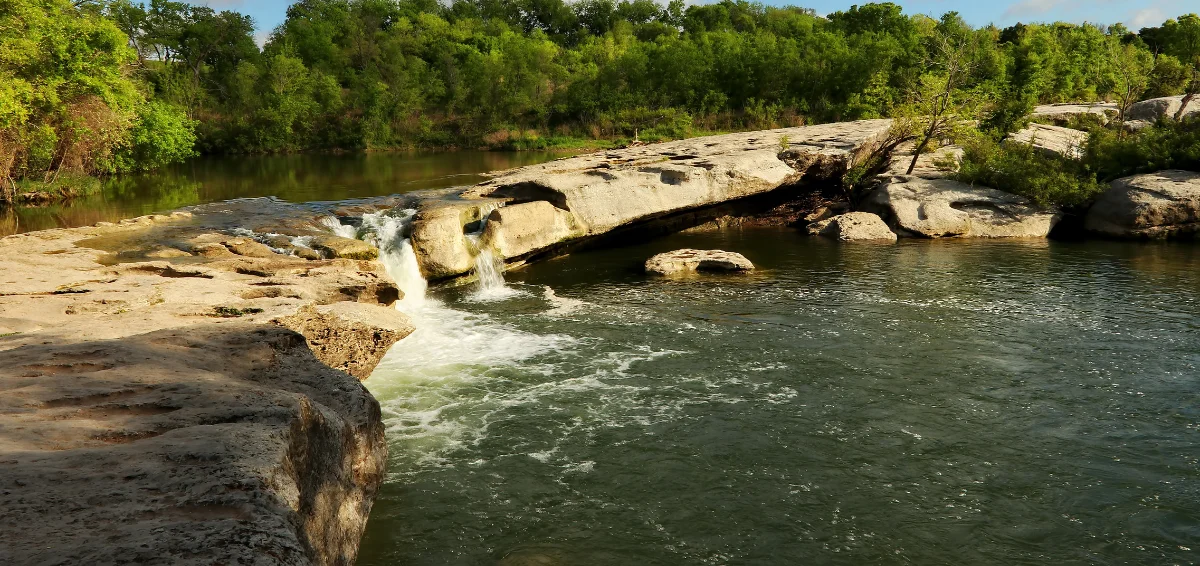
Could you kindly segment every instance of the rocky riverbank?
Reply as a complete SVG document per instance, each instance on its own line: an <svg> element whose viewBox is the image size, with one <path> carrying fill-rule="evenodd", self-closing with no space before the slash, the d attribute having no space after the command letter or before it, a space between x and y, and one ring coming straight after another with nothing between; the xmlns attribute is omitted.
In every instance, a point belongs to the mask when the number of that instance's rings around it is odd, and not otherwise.
<svg viewBox="0 0 1200 566"><path fill-rule="evenodd" d="M390 306L401 294L377 262L342 258L303 259L181 213L89 228L37 232L0 239L0 386L6 391L0 400L0 563L117 564L141 562L183 564L352 564L387 459L378 404L358 381L366 377L390 346L413 330L409 320Z"/></svg>

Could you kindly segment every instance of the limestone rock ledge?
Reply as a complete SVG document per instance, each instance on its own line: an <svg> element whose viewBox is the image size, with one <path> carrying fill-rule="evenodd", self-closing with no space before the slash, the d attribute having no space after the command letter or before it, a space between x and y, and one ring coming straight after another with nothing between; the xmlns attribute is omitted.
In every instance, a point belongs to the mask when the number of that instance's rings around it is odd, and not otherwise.
<svg viewBox="0 0 1200 566"><path fill-rule="evenodd" d="M533 257L551 254L563 246L653 222L682 217L704 209L763 195L784 187L835 180L879 145L891 125L890 119L851 122L704 137L594 153L498 173L492 179L456 193L451 199L423 203L413 221L412 242L423 274L430 280L450 278L470 272L477 247L487 247L512 266ZM695 216L693 226L709 219Z"/></svg>
<svg viewBox="0 0 1200 566"><path fill-rule="evenodd" d="M279 254L221 233L183 214L88 228L44 231L0 239L0 418L0 564L353 564L373 499L385 473L386 449L379 405L360 383L390 345L412 330L408 319L389 306L400 293L375 261L307 259Z"/></svg>

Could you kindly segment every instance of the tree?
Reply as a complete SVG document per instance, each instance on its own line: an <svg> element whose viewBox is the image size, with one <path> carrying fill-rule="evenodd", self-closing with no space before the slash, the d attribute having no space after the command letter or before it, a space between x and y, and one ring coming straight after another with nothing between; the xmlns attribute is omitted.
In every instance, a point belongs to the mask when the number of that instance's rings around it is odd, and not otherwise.
<svg viewBox="0 0 1200 566"><path fill-rule="evenodd" d="M1188 106L1200 92L1200 16L1193 14L1180 17L1176 20L1168 20L1163 27L1163 33L1166 44L1165 52L1175 57L1182 63L1190 68L1190 75L1180 107L1174 116L1175 121L1182 120Z"/></svg>
<svg viewBox="0 0 1200 566"><path fill-rule="evenodd" d="M1151 56L1147 51L1139 49L1134 45L1121 42L1118 37L1112 36L1108 42L1108 56L1110 89L1116 95L1118 106L1117 123L1123 123L1130 107L1137 101L1150 83L1150 73L1153 63Z"/></svg>
<svg viewBox="0 0 1200 566"><path fill-rule="evenodd" d="M928 71L920 77L919 86L909 92L907 104L901 109L896 125L902 135L918 140L913 158L906 172L911 175L921 154L928 148L930 143L948 137L960 128L963 122L974 118L974 111L978 104L975 96L964 88L975 65L971 51L971 38L947 29L938 29L930 40L929 56L926 61Z"/></svg>

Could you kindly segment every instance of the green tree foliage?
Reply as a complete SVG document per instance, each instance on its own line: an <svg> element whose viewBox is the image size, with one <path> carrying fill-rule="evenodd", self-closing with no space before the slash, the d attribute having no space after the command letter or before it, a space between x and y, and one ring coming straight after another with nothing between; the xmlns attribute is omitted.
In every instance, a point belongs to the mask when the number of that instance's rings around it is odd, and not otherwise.
<svg viewBox="0 0 1200 566"><path fill-rule="evenodd" d="M116 19L107 17L99 5L61 0L0 0L0 186L15 187L14 179L28 179L20 185L30 187L39 182L57 186L61 173L75 176L153 167L191 155L195 141L191 122L164 102L147 102L147 90L131 72L138 56Z"/></svg>

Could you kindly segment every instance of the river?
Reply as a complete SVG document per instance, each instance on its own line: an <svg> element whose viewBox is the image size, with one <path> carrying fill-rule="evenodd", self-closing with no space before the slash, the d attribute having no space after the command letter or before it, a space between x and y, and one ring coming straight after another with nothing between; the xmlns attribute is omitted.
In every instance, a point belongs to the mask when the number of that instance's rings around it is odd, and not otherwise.
<svg viewBox="0 0 1200 566"><path fill-rule="evenodd" d="M360 554L360 565L906 564L1191 564L1200 559L1200 251L1192 244L1029 241L906 241L896 245L839 245L778 228L676 235L631 247L580 253L507 274L506 293L465 287L434 290L424 303L407 305L420 330L397 345L366 383L382 404L391 448L390 474L372 513ZM741 251L761 268L752 275L657 279L642 275L639 264L654 253L684 247Z"/></svg>
<svg viewBox="0 0 1200 566"><path fill-rule="evenodd" d="M488 278L487 285L424 290L404 242L386 242L384 259L410 295L400 307L416 318L418 331L396 345L366 384L381 402L390 446L389 473L368 524L358 564L373 565L980 564L1194 564L1200 560L1200 256L1195 244L1034 241L903 241L897 245L838 245L784 228L679 234L627 247L583 252ZM59 206L8 211L9 232L87 224L237 197L272 196L296 202L336 201L471 183L483 172L549 159L551 154L459 153L436 155L385 154L197 160L160 172L111 180L102 195ZM749 275L658 279L641 274L640 263L655 253L683 247L718 248L744 253L761 268Z"/></svg>
<svg viewBox="0 0 1200 566"><path fill-rule="evenodd" d="M461 151L434 153L386 152L339 154L303 154L248 157L202 157L147 173L122 175L104 179L101 193L43 206L0 207L0 236L37 230L84 226L237 198L272 197L296 203L317 201L334 202L470 184L481 181L484 173L547 161L565 155L551 152L503 152Z"/></svg>

